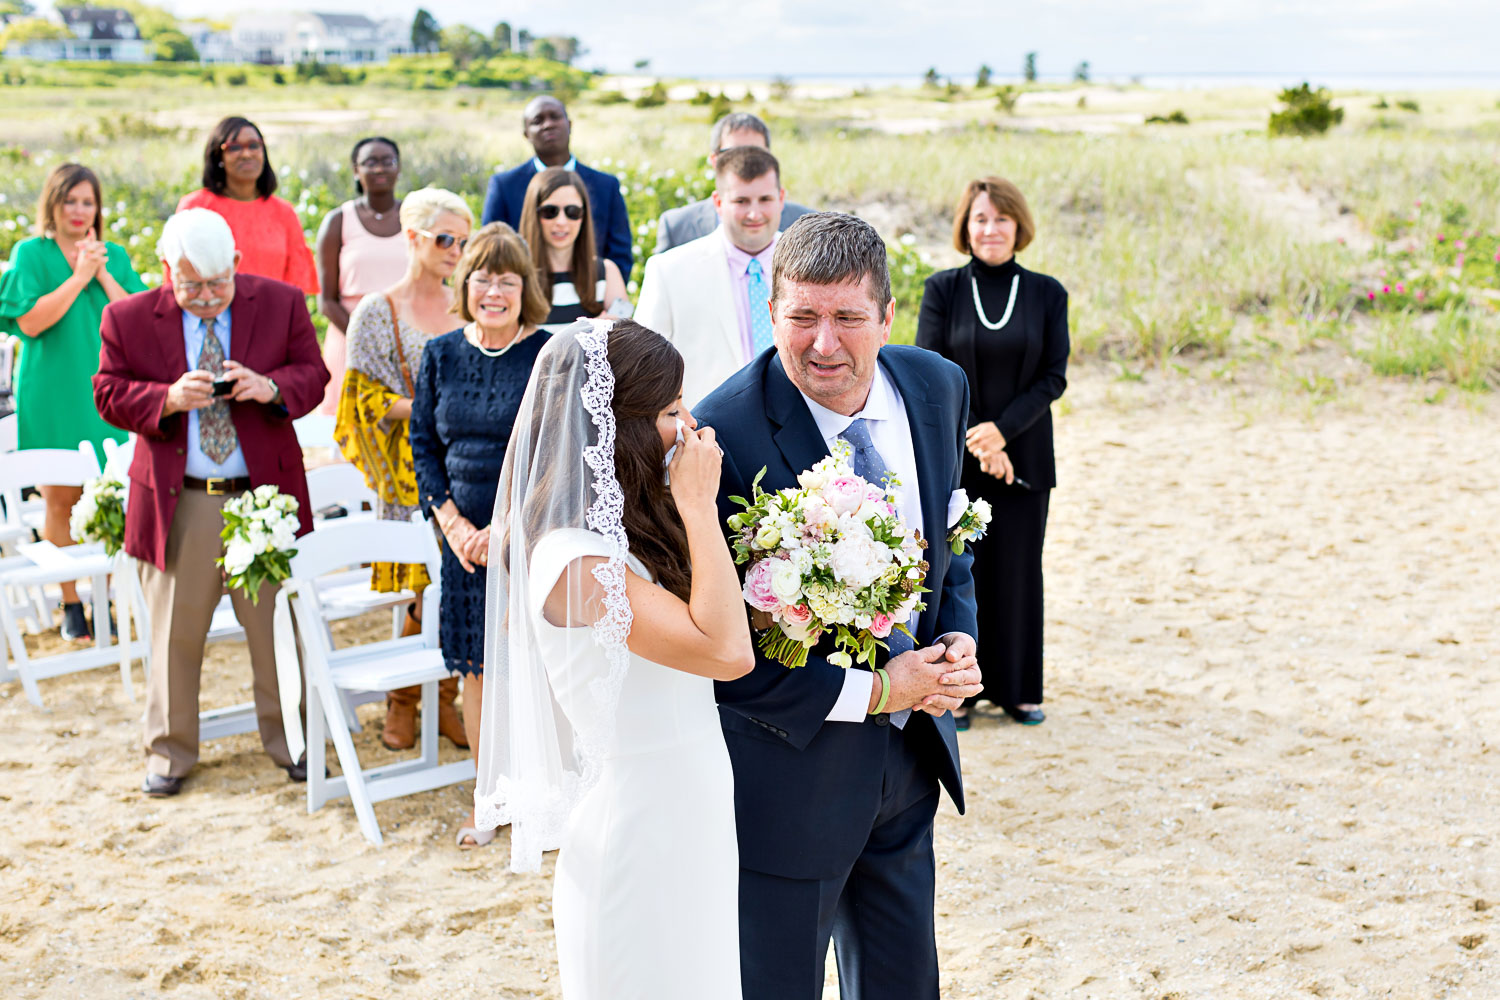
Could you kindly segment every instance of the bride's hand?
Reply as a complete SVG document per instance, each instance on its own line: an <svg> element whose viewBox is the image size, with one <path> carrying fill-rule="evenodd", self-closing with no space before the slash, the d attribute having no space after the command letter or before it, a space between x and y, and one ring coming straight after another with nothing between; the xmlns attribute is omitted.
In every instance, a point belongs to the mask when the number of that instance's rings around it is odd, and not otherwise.
<svg viewBox="0 0 1500 1000"><path fill-rule="evenodd" d="M715 432L711 427L699 430L684 429L682 442L668 467L670 478L670 490L680 512L703 507L716 511L722 460L722 454L715 440Z"/></svg>

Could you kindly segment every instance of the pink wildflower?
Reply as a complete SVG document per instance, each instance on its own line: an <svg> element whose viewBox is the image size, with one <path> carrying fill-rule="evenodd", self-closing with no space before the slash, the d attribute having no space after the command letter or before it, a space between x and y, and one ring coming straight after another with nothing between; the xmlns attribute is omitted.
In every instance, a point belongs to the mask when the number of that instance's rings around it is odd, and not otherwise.
<svg viewBox="0 0 1500 1000"><path fill-rule="evenodd" d="M1496 263L1500 263L1500 251L1496 251L1495 258Z"/></svg>
<svg viewBox="0 0 1500 1000"><path fill-rule="evenodd" d="M1425 292L1419 288L1415 293L1415 298L1419 301L1425 300Z"/></svg>
<svg viewBox="0 0 1500 1000"><path fill-rule="evenodd" d="M1403 283L1398 283L1396 286L1396 294L1405 294L1406 289Z"/></svg>
<svg viewBox="0 0 1500 1000"><path fill-rule="evenodd" d="M1373 291L1368 291L1367 294L1368 298L1371 302L1375 301L1376 297L1376 293Z"/></svg>
<svg viewBox="0 0 1500 1000"><path fill-rule="evenodd" d="M1460 239L1454 243L1455 248L1460 251L1466 250L1467 245L1466 240Z"/></svg>
<svg viewBox="0 0 1500 1000"><path fill-rule="evenodd" d="M1436 242L1441 243L1445 241L1445 237L1443 233L1439 233L1436 238Z"/></svg>
<svg viewBox="0 0 1500 1000"><path fill-rule="evenodd" d="M1383 294L1390 294L1391 289L1389 285L1384 285L1381 290Z"/></svg>

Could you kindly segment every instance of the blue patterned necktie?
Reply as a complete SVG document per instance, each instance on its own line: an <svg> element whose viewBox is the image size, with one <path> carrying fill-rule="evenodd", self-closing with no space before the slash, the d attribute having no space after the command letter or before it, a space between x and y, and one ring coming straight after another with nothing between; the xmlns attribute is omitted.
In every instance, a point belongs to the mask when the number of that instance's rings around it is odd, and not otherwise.
<svg viewBox="0 0 1500 1000"><path fill-rule="evenodd" d="M838 436L854 447L853 470L856 475L870 483L880 485L889 477L894 475L874 445L866 420L858 417ZM893 658L914 648L914 643L906 634L899 631L893 631L886 640L889 647L889 657ZM889 713L891 724L903 729L911 714L910 708Z"/></svg>
<svg viewBox="0 0 1500 1000"><path fill-rule="evenodd" d="M751 358L755 357L773 345L772 326L768 308L769 288L760 262L752 257L748 266L747 298L750 318L751 336Z"/></svg>
<svg viewBox="0 0 1500 1000"><path fill-rule="evenodd" d="M205 456L217 464L223 464L238 446L236 433L230 414L228 400L219 398L197 412L200 447ZM217 377L223 374L224 354L222 346L214 331L215 321L201 320L203 341L196 367Z"/></svg>

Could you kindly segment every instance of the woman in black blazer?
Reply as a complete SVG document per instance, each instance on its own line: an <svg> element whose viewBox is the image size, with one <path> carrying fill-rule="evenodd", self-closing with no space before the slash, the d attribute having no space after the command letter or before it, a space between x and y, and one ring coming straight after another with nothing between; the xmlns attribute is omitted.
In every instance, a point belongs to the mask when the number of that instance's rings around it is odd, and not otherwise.
<svg viewBox="0 0 1500 1000"><path fill-rule="evenodd" d="M1043 588L1042 553L1050 490L1056 484L1050 404L1064 393L1069 349L1067 293L1058 280L1021 268L1014 256L1031 242L1035 229L1025 198L1012 182L993 176L969 182L959 200L954 221L954 246L972 257L966 265L928 277L920 310L916 343L959 364L969 378L971 401L963 484L971 499L984 497L995 511L988 537L974 544L976 596L982 625L978 645L986 696L1021 724L1042 723ZM966 709L954 714L961 730L968 727Z"/></svg>

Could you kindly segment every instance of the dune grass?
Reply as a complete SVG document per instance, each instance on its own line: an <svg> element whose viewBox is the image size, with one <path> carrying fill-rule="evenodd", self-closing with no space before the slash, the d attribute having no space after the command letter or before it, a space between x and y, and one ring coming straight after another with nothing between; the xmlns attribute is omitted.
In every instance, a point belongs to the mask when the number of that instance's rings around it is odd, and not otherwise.
<svg viewBox="0 0 1500 1000"><path fill-rule="evenodd" d="M893 248L898 274L898 338L911 337L925 273L962 260L949 246L952 201L966 179L991 172L1010 177L1026 192L1038 225L1037 241L1020 256L1026 266L1058 277L1069 289L1075 355L1161 365L1186 355L1259 358L1332 341L1382 374L1443 380L1473 392L1499 387L1500 260L1485 260L1500 239L1500 112L1475 95L1423 96L1420 113L1403 113L1399 128L1382 124L1373 97L1346 96L1347 124L1319 140L1271 140L1264 135L1264 94L1233 92L1169 97L1187 110L1192 126L1120 125L1121 109L1143 118L1169 96L1115 88L1089 97L1114 130L1102 135L1066 130L1092 114L1051 93L1024 94L1012 115L997 109L993 97L966 91L951 100L897 91L837 99L748 102L771 122L789 196L804 203L860 212L877 225ZM105 181L112 238L129 245L139 267L154 272L151 233L196 179L200 138L217 115L239 112L263 121L287 196L312 232L325 212L352 194L346 156L353 137L374 132L392 135L403 144L405 186L437 184L466 194L477 210L489 173L530 153L520 134L521 97L486 89L400 93L376 88L291 87L200 90L163 86L155 90L107 91L3 87L0 133L20 137L0 150L0 257L22 235L43 176L66 157L96 165ZM587 94L574 102L575 146L583 160L621 174L636 231L638 262L652 251L658 212L705 194L706 109L677 101L653 110L603 104ZM1453 242L1464 238L1475 246L1461 258Z"/></svg>

